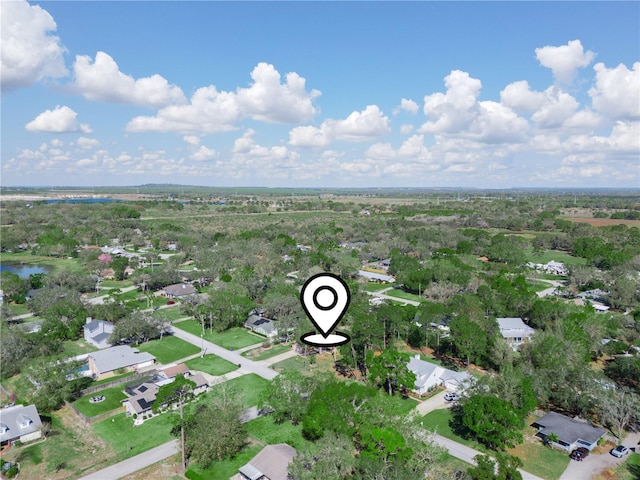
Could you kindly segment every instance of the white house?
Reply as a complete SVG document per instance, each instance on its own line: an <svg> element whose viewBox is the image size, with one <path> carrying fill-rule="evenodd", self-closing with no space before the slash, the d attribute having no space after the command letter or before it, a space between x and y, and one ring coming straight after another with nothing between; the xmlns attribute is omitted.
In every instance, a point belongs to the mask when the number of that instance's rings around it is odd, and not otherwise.
<svg viewBox="0 0 640 480"><path fill-rule="evenodd" d="M577 447L585 447L591 450L597 446L599 440L606 434L605 430L591 425L583 421L576 420L555 412L550 412L534 422L531 426L538 429L537 437L560 448L570 451ZM548 440L551 433L558 437L558 442Z"/></svg>
<svg viewBox="0 0 640 480"><path fill-rule="evenodd" d="M125 345L120 345L89 353L87 356L90 371L96 380L101 380L115 375L117 370L130 371L135 371L155 364L155 357L149 353L145 352L139 352L138 350Z"/></svg>
<svg viewBox="0 0 640 480"><path fill-rule="evenodd" d="M458 391L462 390L471 382L473 377L468 372L457 372L420 359L419 355L416 355L409 360L408 369L416 375L415 385L413 391L421 395L438 386L442 386L451 391Z"/></svg>
<svg viewBox="0 0 640 480"><path fill-rule="evenodd" d="M88 343L95 346L100 349L106 348L110 346L109 339L114 329L114 324L103 320L97 320L87 316L84 328L84 337L87 342Z"/></svg>
<svg viewBox="0 0 640 480"><path fill-rule="evenodd" d="M498 326L499 324L500 333L507 343L515 350L524 343L528 342L530 338L534 333L534 329L525 324L521 318L517 317L513 317L511 318L497 318Z"/></svg>

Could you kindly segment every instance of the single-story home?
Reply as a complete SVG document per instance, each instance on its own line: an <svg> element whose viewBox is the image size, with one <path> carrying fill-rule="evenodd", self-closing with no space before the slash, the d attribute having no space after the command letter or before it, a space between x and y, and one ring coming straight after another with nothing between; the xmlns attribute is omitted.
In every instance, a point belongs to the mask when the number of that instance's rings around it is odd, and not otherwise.
<svg viewBox="0 0 640 480"><path fill-rule="evenodd" d="M182 374L188 379L196 383L192 393L196 396L209 390L209 384L203 375L199 373L192 374L188 369L184 373L178 371L185 369L176 367L187 367L183 364L174 367L170 367L174 369L169 373L177 372L172 376L165 380L154 383L146 382L141 384L130 390L124 390L130 397L122 401L126 412L126 416L130 416L135 414L139 417L143 415L151 413L153 404L156 400L157 394L161 386L172 383L175 379L176 375ZM169 369L164 369L165 376Z"/></svg>
<svg viewBox="0 0 640 480"><path fill-rule="evenodd" d="M260 313L255 311L250 312L249 316L243 324L244 328L248 328L254 332L265 336L269 338L274 337L278 334L276 323L272 320L262 316Z"/></svg>
<svg viewBox="0 0 640 480"><path fill-rule="evenodd" d="M363 277L370 281L380 282L387 283L395 283L395 277L385 274L363 270L358 271L359 276Z"/></svg>
<svg viewBox="0 0 640 480"><path fill-rule="evenodd" d="M500 333L507 343L515 350L521 345L528 342L531 336L535 333L534 329L525 324L521 318L517 317L513 317L509 318L496 318L499 326Z"/></svg>
<svg viewBox="0 0 640 480"><path fill-rule="evenodd" d="M90 371L96 380L101 380L115 375L117 370L134 371L155 364L155 357L147 352L141 352L126 345L120 345L89 353L87 357Z"/></svg>
<svg viewBox="0 0 640 480"><path fill-rule="evenodd" d="M239 478L242 480L289 480L288 467L296 454L296 450L287 444L283 444L269 445L265 446L258 454L245 465L239 469Z"/></svg>
<svg viewBox="0 0 640 480"><path fill-rule="evenodd" d="M162 290L163 295L169 298L180 298L188 295L192 295L197 293L196 288L191 285L182 283L164 287Z"/></svg>
<svg viewBox="0 0 640 480"><path fill-rule="evenodd" d="M571 451L578 447L585 447L591 450L597 446L599 440L606 434L605 430L591 425L585 422L573 419L561 414L554 412L550 412L530 425L538 430L537 437L567 451ZM549 435L554 434L559 438L557 442L549 442Z"/></svg>
<svg viewBox="0 0 640 480"><path fill-rule="evenodd" d="M25 442L32 441L41 438L42 434L42 423L35 405L16 405L11 407L0 409L0 445L4 445L12 443L16 441Z"/></svg>
<svg viewBox="0 0 640 480"><path fill-rule="evenodd" d="M415 385L413 391L418 394L422 395L431 389L440 386L444 386L447 390L456 391L464 390L473 378L468 372L457 372L420 359L419 355L416 355L410 359L407 368L416 375Z"/></svg>
<svg viewBox="0 0 640 480"><path fill-rule="evenodd" d="M100 349L106 348L110 346L109 338L113 332L114 328L114 324L110 322L102 320L92 319L91 317L87 317L84 327L84 338L86 342Z"/></svg>

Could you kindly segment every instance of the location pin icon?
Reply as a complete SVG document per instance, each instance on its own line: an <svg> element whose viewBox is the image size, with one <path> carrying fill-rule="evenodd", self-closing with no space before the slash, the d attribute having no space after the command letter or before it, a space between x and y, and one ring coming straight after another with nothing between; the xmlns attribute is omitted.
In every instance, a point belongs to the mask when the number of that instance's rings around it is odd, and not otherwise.
<svg viewBox="0 0 640 480"><path fill-rule="evenodd" d="M346 312L350 302L350 292L346 283L338 276L328 273L322 273L310 277L301 288L300 299L303 309L314 326L320 333L310 332L303 335L300 340L308 345L325 347L341 345L351 340L347 334L340 332L332 333Z"/></svg>

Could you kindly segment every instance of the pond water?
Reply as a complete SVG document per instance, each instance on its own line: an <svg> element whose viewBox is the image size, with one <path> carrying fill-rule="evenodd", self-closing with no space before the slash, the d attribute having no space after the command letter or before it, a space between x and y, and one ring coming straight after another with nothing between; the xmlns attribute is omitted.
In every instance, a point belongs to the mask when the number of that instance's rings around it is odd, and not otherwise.
<svg viewBox="0 0 640 480"><path fill-rule="evenodd" d="M12 273L16 274L21 278L25 279L34 274L44 273L45 274L49 273L50 269L51 268L28 264L12 263L2 263L0 266L0 271L8 271Z"/></svg>

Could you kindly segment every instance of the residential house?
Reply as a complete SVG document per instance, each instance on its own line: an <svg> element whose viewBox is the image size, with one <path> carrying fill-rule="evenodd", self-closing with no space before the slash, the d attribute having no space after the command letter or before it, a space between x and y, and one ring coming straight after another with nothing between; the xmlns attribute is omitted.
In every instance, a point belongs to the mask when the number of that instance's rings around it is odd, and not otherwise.
<svg viewBox="0 0 640 480"><path fill-rule="evenodd" d="M125 345L120 345L89 353L87 357L90 371L96 380L101 380L116 375L116 371L120 370L127 371L137 371L143 368L151 366L155 363L155 357L149 353L145 352L139 352L138 350Z"/></svg>
<svg viewBox="0 0 640 480"><path fill-rule="evenodd" d="M500 333L507 343L515 350L524 343L528 342L530 338L534 334L534 329L525 324L521 318L517 317L513 318L497 318L498 326L499 324Z"/></svg>
<svg viewBox="0 0 640 480"><path fill-rule="evenodd" d="M605 430L591 425L585 422L573 419L561 414L554 412L550 412L530 425L538 430L536 437L541 438L544 442L548 442L555 446L568 451L571 451L578 447L585 447L591 450L597 446L599 440L606 434ZM558 442L548 440L551 434L555 434L558 438Z"/></svg>
<svg viewBox="0 0 640 480"><path fill-rule="evenodd" d="M86 342L100 349L106 348L111 346L109 339L114 329L114 324L103 320L92 319L91 317L87 317L84 327L84 338Z"/></svg>
<svg viewBox="0 0 640 480"><path fill-rule="evenodd" d="M247 319L243 324L244 328L248 328L254 332L269 338L275 337L278 333L277 326L274 321L263 316L261 311L256 310L252 310Z"/></svg>
<svg viewBox="0 0 640 480"><path fill-rule="evenodd" d="M416 355L409 360L408 369L416 375L415 385L413 391L420 395L427 393L430 390L439 386L444 386L447 390L456 391L463 390L472 380L472 376L466 372L456 372L427 361L421 360L419 355Z"/></svg>
<svg viewBox="0 0 640 480"><path fill-rule="evenodd" d="M395 279L393 276L385 274L363 270L359 270L359 275L365 278L370 281L378 282L383 283L394 283Z"/></svg>
<svg viewBox="0 0 640 480"><path fill-rule="evenodd" d="M278 444L274 445L267 445L252 459L245 465L239 469L239 478L242 480L289 480L288 467L296 454L296 450L287 444Z"/></svg>
<svg viewBox="0 0 640 480"><path fill-rule="evenodd" d="M197 293L196 288L191 285L189 285L182 283L168 286L163 288L162 292L165 297L170 298L180 298L188 295L192 295Z"/></svg>
<svg viewBox="0 0 640 480"><path fill-rule="evenodd" d="M42 434L42 423L35 405L16 405L6 408L0 409L0 444L3 446L17 441L24 442L32 441L41 438Z"/></svg>
<svg viewBox="0 0 640 480"><path fill-rule="evenodd" d="M193 389L193 395L198 395L205 392L209 389L209 384L205 378L201 373L191 373L186 365L181 364L166 369L162 371L162 378L154 383L149 382L145 382L133 388L124 390L130 397L122 401L127 416L137 415L138 417L152 413L152 407L157 398L157 394L161 386L172 383L175 379L177 375L181 374L196 384Z"/></svg>

